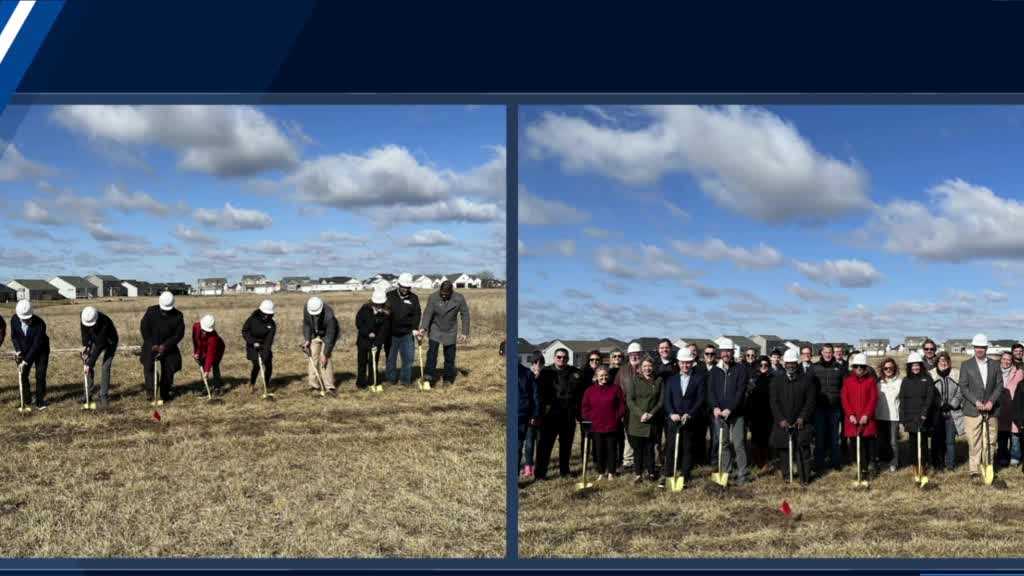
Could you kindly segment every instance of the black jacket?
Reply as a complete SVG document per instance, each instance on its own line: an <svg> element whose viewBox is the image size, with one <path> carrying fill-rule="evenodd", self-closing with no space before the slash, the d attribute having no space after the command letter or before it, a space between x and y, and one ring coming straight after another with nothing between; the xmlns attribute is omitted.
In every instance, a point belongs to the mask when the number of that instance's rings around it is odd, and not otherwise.
<svg viewBox="0 0 1024 576"><path fill-rule="evenodd" d="M518 391L519 395L518 410L518 424L523 425L531 418L537 418L540 414L540 407L537 384L536 380L532 371L528 368L520 364L518 368Z"/></svg>
<svg viewBox="0 0 1024 576"><path fill-rule="evenodd" d="M711 408L730 409L730 421L741 415L748 381L746 370L742 364L734 363L728 372L717 366L711 370L710 383Z"/></svg>
<svg viewBox="0 0 1024 576"><path fill-rule="evenodd" d="M552 367L545 367L541 372L539 377L538 388L542 416L546 417L558 415L575 417L579 415L584 387L581 372L577 367L568 366L562 370Z"/></svg>
<svg viewBox="0 0 1024 576"><path fill-rule="evenodd" d="M900 406L900 420L909 434L916 434L917 430L927 431L931 429L932 420L936 397L936 390L930 375L924 371L917 375L910 374L909 370L902 380L899 394Z"/></svg>
<svg viewBox="0 0 1024 576"><path fill-rule="evenodd" d="M119 337L115 325L109 317L102 313L98 313L97 321L93 327L87 327L80 324L82 345L86 350L87 354L86 363L89 367L94 367L101 353L105 353L105 358L112 358L117 349Z"/></svg>
<svg viewBox="0 0 1024 576"><path fill-rule="evenodd" d="M386 304L381 307L382 312L375 315L372 303L364 303L358 311L356 316L355 323L357 331L357 345L366 346L389 343L391 322L389 309ZM370 338L370 334L374 334L374 338Z"/></svg>
<svg viewBox="0 0 1024 576"><path fill-rule="evenodd" d="M419 300L416 294L410 290L407 296L403 297L399 294L399 289L387 293L387 303L391 311L391 317L390 336L395 337L401 337L409 334L418 328L421 321L421 308Z"/></svg>
<svg viewBox="0 0 1024 576"><path fill-rule="evenodd" d="M841 407L840 394L843 380L846 374L842 365L833 360L829 362L820 360L811 365L808 371L812 376L818 393L817 404L821 407Z"/></svg>
<svg viewBox="0 0 1024 576"><path fill-rule="evenodd" d="M49 338L46 331L46 323L38 316L34 316L28 321L29 329L28 337L23 333L22 322L15 314L11 321L11 340L15 351L20 353L23 361L31 365L35 364L41 357L48 356L50 352Z"/></svg>
<svg viewBox="0 0 1024 576"><path fill-rule="evenodd" d="M679 373L678 363L675 360L671 361L667 364L663 364L662 359L659 357L654 360L655 364L655 378L661 378L665 383L672 376Z"/></svg>
<svg viewBox="0 0 1024 576"><path fill-rule="evenodd" d="M254 344L260 342L260 352L264 359L271 357L273 344L276 333L276 323L273 316L264 314L256 309L246 321L242 328L242 335L246 343L246 358L253 362L257 362L257 350Z"/></svg>
<svg viewBox="0 0 1024 576"><path fill-rule="evenodd" d="M303 333L304 341L310 342L317 337L323 338L324 344L324 355L329 357L333 351L340 334L340 327L333 310L330 306L325 303L320 314L314 316L304 309L303 316Z"/></svg>
<svg viewBox="0 0 1024 576"><path fill-rule="evenodd" d="M178 345L185 335L185 326L182 313L177 309L162 311L158 305L149 306L140 323L140 330L143 340L143 346L140 356L140 361L147 370L152 368L154 356L151 350L153 346L164 345L165 351L161 360L167 368L175 372L180 371L182 367L182 361Z"/></svg>
<svg viewBox="0 0 1024 576"><path fill-rule="evenodd" d="M747 392L746 405L744 411L747 416L751 430L762 432L769 428L772 418L770 391L772 381L776 374L770 370L766 373L762 373L758 370L749 380L750 384Z"/></svg>
<svg viewBox="0 0 1024 576"><path fill-rule="evenodd" d="M813 431L812 425L816 399L816 386L809 372L797 370L793 379L789 379L786 372L783 370L776 373L771 382L769 395L773 422L770 443L775 448L788 448L789 431L780 427L779 423L784 420L793 426L798 418L803 418L803 426L793 438L802 446L809 444Z"/></svg>

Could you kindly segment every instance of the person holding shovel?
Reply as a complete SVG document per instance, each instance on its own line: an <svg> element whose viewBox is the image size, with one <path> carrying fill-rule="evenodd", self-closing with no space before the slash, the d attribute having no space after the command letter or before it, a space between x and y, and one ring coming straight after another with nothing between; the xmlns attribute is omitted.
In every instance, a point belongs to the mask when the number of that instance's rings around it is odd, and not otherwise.
<svg viewBox="0 0 1024 576"><path fill-rule="evenodd" d="M662 417L663 404L662 395L663 382L657 377L653 360L648 357L642 360L639 372L633 381L626 395L629 414L627 430L628 438L633 450L634 483L642 482L645 469L650 482L657 479L654 454L655 436L658 429L655 421Z"/></svg>
<svg viewBox="0 0 1024 576"><path fill-rule="evenodd" d="M22 393L25 404L33 403L30 399L30 388L28 377L31 369L35 366L36 376L36 391L34 402L36 410L44 410L48 405L45 399L47 370L50 352L50 344L45 322L33 312L31 304L28 300L21 300L16 304L15 313L11 320L11 341L15 351L15 359L21 377Z"/></svg>
<svg viewBox="0 0 1024 576"><path fill-rule="evenodd" d="M881 376L878 382L878 399L875 413L877 434L878 438L874 445L875 452L872 457L875 464L876 472L883 467L887 467L890 472L895 472L899 465L899 451L900 391L902 383L898 365L892 357L884 357L880 365Z"/></svg>
<svg viewBox="0 0 1024 576"><path fill-rule="evenodd" d="M207 383L211 387L214 394L220 395L222 391L222 382L220 370L220 366L226 347L224 340L220 337L215 328L215 317L209 314L203 316L199 321L194 323L192 327L193 357L202 371Z"/></svg>
<svg viewBox="0 0 1024 576"><path fill-rule="evenodd" d="M974 351L974 357L963 362L960 367L960 378L959 385L964 401L962 405L969 448L969 469L971 482L981 482L980 469L983 449L987 444L988 452L985 456L985 463L990 464L993 460L993 451L996 443L997 429L996 422L987 422L988 418L995 414L1002 394L1003 385L1001 372L994 362L989 361L987 354L989 342L985 334L978 334L971 340ZM987 426L988 433L987 441L983 441L983 434Z"/></svg>
<svg viewBox="0 0 1024 576"><path fill-rule="evenodd" d="M738 485L742 485L750 481L747 466L746 439L746 422L743 408L748 380L747 374L742 364L737 364L734 359L734 345L730 338L721 338L718 343L721 356L721 364L712 369L710 375L710 389L713 423L713 434L716 452L721 451L723 461L719 463L721 470L730 474ZM721 435L719 431L721 427L725 428L724 440L725 446L719 449L717 443ZM731 466L735 463L735 469Z"/></svg>
<svg viewBox="0 0 1024 576"><path fill-rule="evenodd" d="M387 350L386 369L386 378L393 386L399 383L399 373L397 367L398 356L401 355L401 382L403 386L411 386L412 365L415 352L415 338L419 336L417 328L421 321L421 306L417 295L412 290L413 278L411 273L401 273L398 279L398 289L387 293L387 302L391 310L390 345Z"/></svg>
<svg viewBox="0 0 1024 576"><path fill-rule="evenodd" d="M308 386L314 390L319 390L322 382L326 392L335 392L333 363L331 359L333 351L340 334L340 326L330 305L325 304L321 298L314 296L307 300L303 316L303 350L306 356L312 360L308 370Z"/></svg>
<svg viewBox="0 0 1024 576"><path fill-rule="evenodd" d="M104 358L101 364L99 388L100 395L98 404L101 409L109 408L109 388L112 364L118 345L118 333L113 322L107 315L100 312L94 307L89 306L82 309L80 333L83 348L82 353L84 375L89 379L89 398L94 396L96 385L96 373L95 366L101 354ZM89 400L84 394L82 400L83 404Z"/></svg>
<svg viewBox="0 0 1024 576"><path fill-rule="evenodd" d="M374 373L377 369L373 359L379 358L382 351L390 340L391 311L387 303L386 293L382 290L374 290L370 300L362 305L355 316L355 325L357 332L357 370L356 385L358 389L363 390L374 384Z"/></svg>
<svg viewBox="0 0 1024 576"><path fill-rule="evenodd" d="M184 337L185 329L183 314L175 308L174 295L166 291L159 296L158 304L148 308L140 323L140 331L143 342L139 360L143 364L146 392L152 402L158 399L151 397L155 388L153 380L155 362L160 361L159 388L159 398L165 402L172 398L174 375L182 369L182 359L178 345Z"/></svg>
<svg viewBox="0 0 1024 576"><path fill-rule="evenodd" d="M445 280L437 291L429 296L420 321L419 339L428 338L428 346L424 378L433 385L436 381L435 373L439 346L443 350L444 362L442 384L453 384L456 376L456 343L463 344L467 342L470 332L470 314L468 305L463 295L454 291L451 281ZM458 330L461 317L461 331Z"/></svg>
<svg viewBox="0 0 1024 576"><path fill-rule="evenodd" d="M583 420L591 422L590 430L594 444L594 461L599 480L613 478L615 472L617 439L620 423L626 413L626 400L621 389L610 382L608 369L600 365L595 372L594 385L588 386L583 395L581 410Z"/></svg>
<svg viewBox="0 0 1024 576"><path fill-rule="evenodd" d="M272 347L276 333L275 310L274 303L269 299L261 302L257 310L254 310L242 327L242 336L246 343L246 357L252 364L249 381L250 391L256 393L257 380L260 376L260 364L262 360L264 384L269 390L273 369L273 358Z"/></svg>
<svg viewBox="0 0 1024 576"><path fill-rule="evenodd" d="M963 398L959 385L959 371L952 367L952 361L948 353L944 351L936 356L936 368L929 373L935 384L940 408L935 420L932 441L932 466L936 469L954 470L956 465L955 442L957 436L964 434L964 419L962 409Z"/></svg>
<svg viewBox="0 0 1024 576"><path fill-rule="evenodd" d="M876 426L875 417L878 399L878 387L875 376L869 372L866 354L861 353L853 356L850 361L851 372L847 374L843 381L840 393L841 403L845 417L843 431L851 446L852 451L856 451L858 444L857 440L859 436L860 453L855 455L855 460L860 463L860 478L865 480L869 477L868 468L872 452L871 445L876 435Z"/></svg>
<svg viewBox="0 0 1024 576"><path fill-rule="evenodd" d="M908 355L907 362L907 375L902 379L899 397L900 403L900 420L904 429L910 436L911 445L915 451L919 449L922 455L920 465L923 466L930 454L928 447L934 410L935 394L935 387L930 377L924 367L923 356L917 352L913 352Z"/></svg>
<svg viewBox="0 0 1024 576"><path fill-rule="evenodd" d="M668 425L666 431L667 436L663 477L672 477L675 471L681 472L684 486L690 479L693 466L694 443L691 437L694 432L693 425L704 408L705 378L705 373L696 373L693 369L696 358L690 348L678 350L677 357L677 372L667 379L663 393L665 413ZM678 464L676 460L677 453L680 458ZM664 478L659 486L664 487ZM679 443L677 447L676 441L677 433Z"/></svg>
<svg viewBox="0 0 1024 576"><path fill-rule="evenodd" d="M773 419L773 426L770 442L782 464L781 469L784 480L788 480L792 473L790 467L791 462L797 465L799 481L802 486L806 486L809 481L810 443L813 433L812 425L816 398L816 391L812 375L802 370L800 356L796 349L788 349L783 355L783 370L776 373L770 386L770 402Z"/></svg>

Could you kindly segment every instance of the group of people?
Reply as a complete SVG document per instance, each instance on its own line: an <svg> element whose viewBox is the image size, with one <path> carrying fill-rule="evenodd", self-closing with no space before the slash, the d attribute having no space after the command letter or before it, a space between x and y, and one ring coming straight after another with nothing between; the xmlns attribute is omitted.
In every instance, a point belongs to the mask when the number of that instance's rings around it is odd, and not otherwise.
<svg viewBox="0 0 1024 576"><path fill-rule="evenodd" d="M382 351L386 358L385 379L393 385L411 386L415 341L428 340L427 362L421 369L424 380L435 383L438 349L443 350L444 362L442 384L455 383L455 344L467 342L470 327L469 308L463 295L455 292L451 283L446 281L429 297L424 310L412 288L412 274L400 274L396 290L377 289L359 309L355 318L357 353L357 388L364 390L376 383L376 361ZM145 312L139 326L142 342L140 357L145 379L145 391L152 401L173 399L175 374L183 369L183 359L179 346L186 333L183 313L176 308L174 295L166 291ZM19 376L21 400L40 410L46 408L47 369L51 350L46 323L34 310L29 299L17 302L10 330ZM112 366L119 346L119 332L109 316L89 305L81 311L81 358L88 391L82 398L99 398L98 407L108 408ZM315 295L306 301L302 321L303 353L309 358L308 381L310 388L335 393L332 355L342 332L332 307ZM277 330L275 303L267 298L249 316L241 328L247 358L251 364L249 387L255 393L259 377L269 386L273 372L273 349ZM223 388L220 366L226 351L225 340L218 334L216 318L208 313L192 325L193 356L212 392L221 395ZM0 345L7 329L0 316ZM35 369L35 392L33 396L29 376ZM397 363L401 355L400 377Z"/></svg>
<svg viewBox="0 0 1024 576"><path fill-rule="evenodd" d="M634 482L653 481L664 487L666 477L676 473L689 480L696 465L707 465L728 474L731 482L741 485L753 480L752 467L766 472L773 467L804 486L830 469L841 470L847 462L860 462L862 478L907 465L950 471L957 467L956 437L966 436L970 479L979 482L982 462L1005 466L1022 464L1020 432L1024 429L1024 397L1016 392L1024 376L1024 345L1017 344L997 360L988 358L989 339L980 333L972 339L973 356L954 368L951 356L929 339L900 366L892 357L883 357L875 370L863 352L848 358L843 347L824 344L815 363L811 346L763 355L749 348L738 359L733 341L723 337L704 348L700 360L696 344L679 350L673 359L671 340L660 340L656 358L644 353L638 343L629 344L625 354L613 349L605 366L601 352L591 351L582 370L570 364L568 349L555 350L553 366L547 366L539 350L530 355L530 367L519 365L518 451L522 477L545 480L557 440L559 475L568 476L577 426L591 439L591 460L600 481L632 470ZM901 444L901 428L910 438Z"/></svg>

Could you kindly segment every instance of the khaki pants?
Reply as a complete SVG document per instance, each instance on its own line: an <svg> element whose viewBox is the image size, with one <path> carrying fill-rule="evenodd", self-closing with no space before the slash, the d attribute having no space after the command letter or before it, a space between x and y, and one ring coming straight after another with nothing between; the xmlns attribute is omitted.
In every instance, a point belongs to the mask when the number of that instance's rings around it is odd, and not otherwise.
<svg viewBox="0 0 1024 576"><path fill-rule="evenodd" d="M967 438L969 446L969 470L971 474L980 473L980 468L981 460L984 448L984 429L983 418L980 416L965 416L965 434ZM998 430L998 423L995 417L990 417L988 425L989 430L989 451L986 462L993 463L993 458L995 449Z"/></svg>
<svg viewBox="0 0 1024 576"><path fill-rule="evenodd" d="M310 348L310 354L314 364L308 367L308 381L311 388L319 389L320 385L315 371L319 370L325 386L327 390L334 390L334 374L332 358L328 356L326 367L320 369L320 356L325 344L321 338L315 338L311 341Z"/></svg>

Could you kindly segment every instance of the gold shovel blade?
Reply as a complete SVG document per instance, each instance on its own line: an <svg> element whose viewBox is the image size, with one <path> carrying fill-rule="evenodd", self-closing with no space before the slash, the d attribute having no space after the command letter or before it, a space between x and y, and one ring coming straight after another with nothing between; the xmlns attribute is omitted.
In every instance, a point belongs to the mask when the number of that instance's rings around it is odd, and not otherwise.
<svg viewBox="0 0 1024 576"><path fill-rule="evenodd" d="M925 487L925 485L927 485L929 481L928 477L926 475L922 475L919 480L919 484L921 488Z"/></svg>
<svg viewBox="0 0 1024 576"><path fill-rule="evenodd" d="M982 472L983 480L985 485L991 485L994 480L994 469L992 465L984 465Z"/></svg>
<svg viewBox="0 0 1024 576"><path fill-rule="evenodd" d="M674 478L670 478L668 482L672 492L679 492L684 489L685 481L684 477L680 477Z"/></svg>
<svg viewBox="0 0 1024 576"><path fill-rule="evenodd" d="M422 384L422 390L427 391L431 390L431 386L429 381L423 381Z"/></svg>
<svg viewBox="0 0 1024 576"><path fill-rule="evenodd" d="M723 487L727 487L728 483L728 473L719 473L715 472L717 473L712 473L712 481L717 484Z"/></svg>
<svg viewBox="0 0 1024 576"><path fill-rule="evenodd" d="M583 482L579 482L575 484L576 491L580 491L592 489L594 487L593 483L589 481L585 483Z"/></svg>

